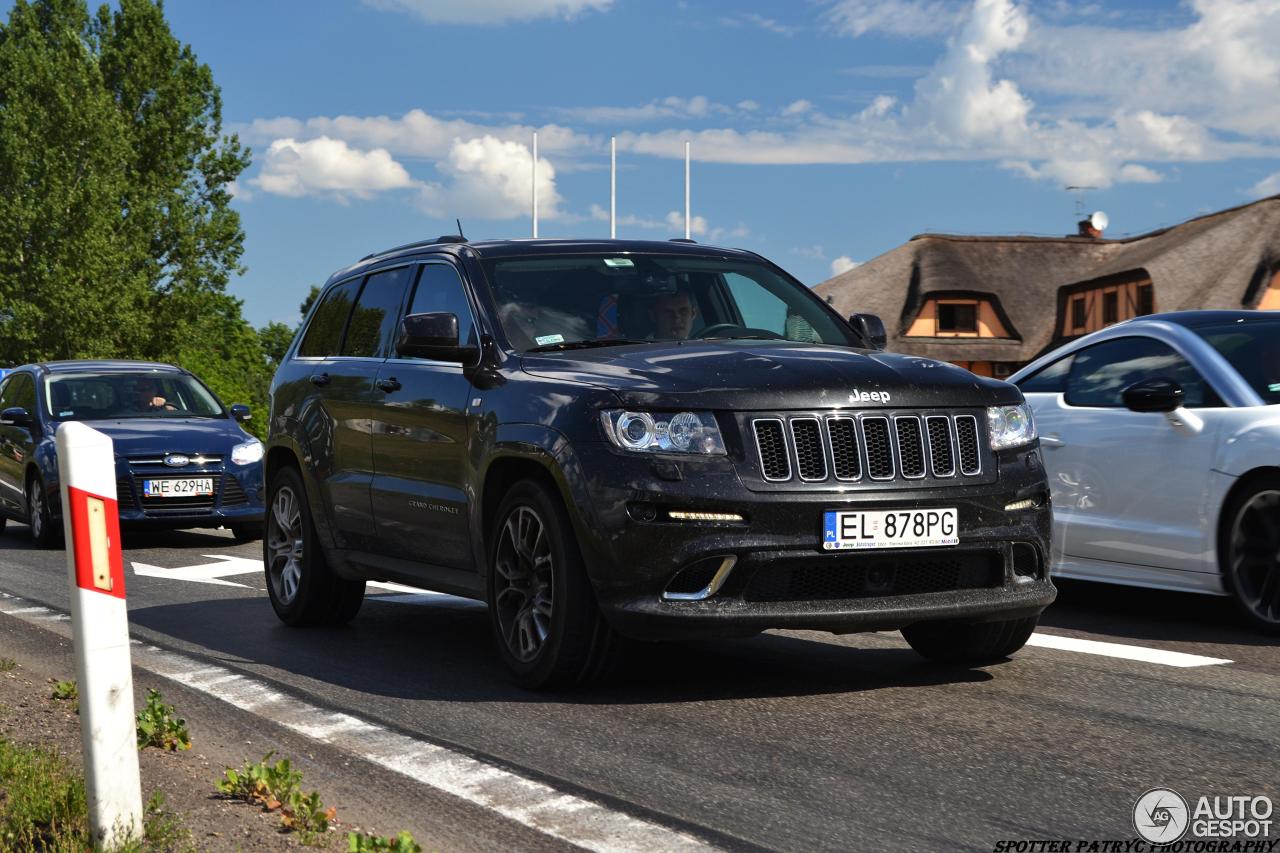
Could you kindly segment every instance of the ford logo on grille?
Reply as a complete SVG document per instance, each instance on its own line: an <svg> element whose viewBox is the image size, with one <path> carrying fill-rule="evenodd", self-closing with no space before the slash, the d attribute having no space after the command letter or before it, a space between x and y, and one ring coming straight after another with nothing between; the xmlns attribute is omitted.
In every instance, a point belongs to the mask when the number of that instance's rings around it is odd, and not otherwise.
<svg viewBox="0 0 1280 853"><path fill-rule="evenodd" d="M166 454L163 461L166 466L173 467L183 467L189 464L189 460L188 456L181 454L172 454Z"/></svg>

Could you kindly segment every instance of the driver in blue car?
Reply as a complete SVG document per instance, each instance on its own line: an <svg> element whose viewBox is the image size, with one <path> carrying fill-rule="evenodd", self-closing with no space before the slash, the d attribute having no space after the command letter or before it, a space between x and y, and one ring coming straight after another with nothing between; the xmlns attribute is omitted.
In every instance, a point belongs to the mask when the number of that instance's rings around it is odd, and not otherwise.
<svg viewBox="0 0 1280 853"><path fill-rule="evenodd" d="M165 411L176 411L176 407L167 401L165 397L161 396L160 389L157 383L149 379L143 379L135 382L133 390L134 395L133 404L136 410L142 412Z"/></svg>

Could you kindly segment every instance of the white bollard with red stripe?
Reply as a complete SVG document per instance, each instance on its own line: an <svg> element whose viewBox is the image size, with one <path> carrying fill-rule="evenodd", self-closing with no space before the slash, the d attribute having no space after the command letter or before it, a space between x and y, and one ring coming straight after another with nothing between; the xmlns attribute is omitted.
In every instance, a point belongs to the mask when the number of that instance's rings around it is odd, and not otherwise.
<svg viewBox="0 0 1280 853"><path fill-rule="evenodd" d="M94 837L110 848L130 839L142 839L143 824L132 675L112 440L106 435L79 422L66 422L57 428L56 443L70 585L74 646L89 817Z"/></svg>

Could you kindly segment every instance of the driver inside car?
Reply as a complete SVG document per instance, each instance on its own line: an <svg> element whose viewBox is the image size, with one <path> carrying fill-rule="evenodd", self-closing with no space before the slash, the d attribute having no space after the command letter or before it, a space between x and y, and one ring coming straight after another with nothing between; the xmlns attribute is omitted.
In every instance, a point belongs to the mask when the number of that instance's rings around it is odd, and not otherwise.
<svg viewBox="0 0 1280 853"><path fill-rule="evenodd" d="M696 303L688 290L676 290L672 292L661 294L653 298L649 309L654 328L653 340L686 340L690 338L698 312Z"/></svg>

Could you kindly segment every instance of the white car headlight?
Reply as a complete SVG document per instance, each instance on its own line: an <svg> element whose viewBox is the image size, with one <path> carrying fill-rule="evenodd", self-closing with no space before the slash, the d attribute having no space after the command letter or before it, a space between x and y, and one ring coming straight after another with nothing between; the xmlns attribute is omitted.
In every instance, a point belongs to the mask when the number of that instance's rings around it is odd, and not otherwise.
<svg viewBox="0 0 1280 853"><path fill-rule="evenodd" d="M616 446L627 451L642 452L724 455L726 451L721 435L713 415L707 412L652 413L643 411L607 410L601 413L605 432Z"/></svg>
<svg viewBox="0 0 1280 853"><path fill-rule="evenodd" d="M255 439L235 446L231 453L231 461L238 465L246 465L258 462L263 458L264 450L262 443Z"/></svg>
<svg viewBox="0 0 1280 853"><path fill-rule="evenodd" d="M988 407L987 415L989 443L992 450L996 451L1018 447L1031 443L1038 436L1032 411L1027 403L1015 406Z"/></svg>

